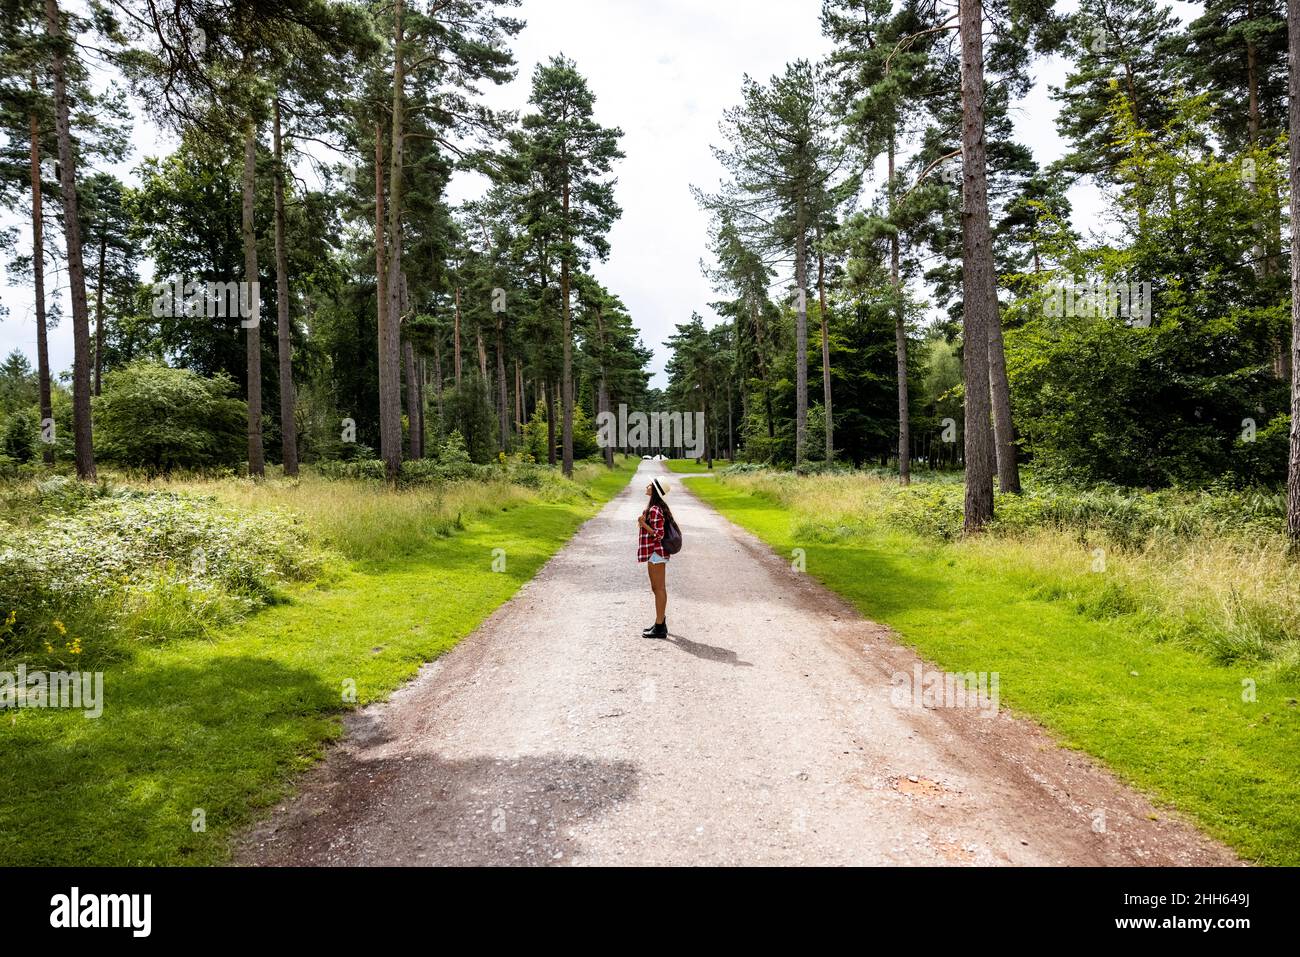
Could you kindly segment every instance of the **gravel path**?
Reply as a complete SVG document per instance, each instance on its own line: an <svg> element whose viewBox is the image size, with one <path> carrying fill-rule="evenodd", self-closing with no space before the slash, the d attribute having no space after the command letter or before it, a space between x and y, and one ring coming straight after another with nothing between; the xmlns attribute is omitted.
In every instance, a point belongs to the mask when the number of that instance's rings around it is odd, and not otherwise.
<svg viewBox="0 0 1300 957"><path fill-rule="evenodd" d="M913 709L891 704L891 676L912 671L920 659L750 536L698 502L674 478L670 502L685 534L686 548L668 567L670 641L642 640L639 630L653 619L645 569L635 562L635 521L648 477L663 468L645 461L635 481L584 527L540 573L476 632L390 699L348 718L348 735L302 782L299 794L241 839L236 860L246 864L867 864L1163 865L1237 863L1234 855L1024 720L968 708Z"/></svg>

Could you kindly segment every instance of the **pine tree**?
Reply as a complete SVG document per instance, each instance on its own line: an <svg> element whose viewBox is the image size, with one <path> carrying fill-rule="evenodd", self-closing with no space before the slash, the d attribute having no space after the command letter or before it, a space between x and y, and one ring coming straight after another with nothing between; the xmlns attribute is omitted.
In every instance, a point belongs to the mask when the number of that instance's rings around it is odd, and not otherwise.
<svg viewBox="0 0 1300 957"><path fill-rule="evenodd" d="M716 196L694 189L698 203L716 214L728 213L744 242L765 258L783 256L794 261L796 412L795 467L802 465L806 454L808 411L807 357L807 301L810 240L823 213L834 206L826 197L839 195L848 179L843 170L845 159L843 145L832 136L827 91L822 73L807 61L796 61L764 85L746 76L742 84L742 103L726 111L721 128L728 145L714 148L714 153L732 178Z"/></svg>
<svg viewBox="0 0 1300 957"><path fill-rule="evenodd" d="M1290 201L1291 243L1291 300L1292 334L1291 344L1292 370L1287 496L1287 528L1292 554L1300 554L1300 224L1300 190L1292 187ZM1289 64L1289 125L1292 130L1300 130L1300 0L1288 0L1287 13ZM1289 146L1290 182L1300 184L1300 139L1292 135Z"/></svg>
<svg viewBox="0 0 1300 957"><path fill-rule="evenodd" d="M574 62L558 55L535 69L529 103L536 110L522 118L528 164L541 175L542 213L533 221L533 229L546 235L559 262L562 359L560 384L562 469L567 477L573 472L573 334L571 294L572 276L590 256L605 259L609 249L606 235L621 212L613 196L612 166L623 155L617 146L622 130L602 126L594 120L594 97Z"/></svg>

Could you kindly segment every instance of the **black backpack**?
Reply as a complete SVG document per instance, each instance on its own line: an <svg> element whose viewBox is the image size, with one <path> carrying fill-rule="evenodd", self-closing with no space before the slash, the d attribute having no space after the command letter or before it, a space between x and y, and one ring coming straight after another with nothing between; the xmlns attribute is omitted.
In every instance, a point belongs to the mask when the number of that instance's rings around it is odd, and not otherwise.
<svg viewBox="0 0 1300 957"><path fill-rule="evenodd" d="M665 507L666 516L663 537L661 543L665 555L672 555L677 553L682 549L683 540L681 531L670 511Z"/></svg>

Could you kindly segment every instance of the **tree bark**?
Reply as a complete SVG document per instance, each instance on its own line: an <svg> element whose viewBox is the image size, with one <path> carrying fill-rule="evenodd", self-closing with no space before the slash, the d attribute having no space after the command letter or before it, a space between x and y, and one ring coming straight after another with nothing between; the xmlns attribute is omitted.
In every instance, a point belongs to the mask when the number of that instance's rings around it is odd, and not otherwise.
<svg viewBox="0 0 1300 957"><path fill-rule="evenodd" d="M275 172L274 187L274 237L277 283L277 336L283 471L285 476L296 477L299 473L299 466L296 431L296 392L292 371L292 330L290 316L288 266L285 231L284 163L283 158L280 101L278 95L273 102L273 141Z"/></svg>
<svg viewBox="0 0 1300 957"><path fill-rule="evenodd" d="M462 375L461 346L461 331L460 286L456 284L454 290L453 349L453 370L455 387L459 390L461 385Z"/></svg>
<svg viewBox="0 0 1300 957"><path fill-rule="evenodd" d="M378 338L378 363L382 374L385 351L385 337L389 328L386 220L386 213L383 138L382 123L376 122L375 127L375 222L377 326ZM381 389L380 406L382 431L383 397Z"/></svg>
<svg viewBox="0 0 1300 957"><path fill-rule="evenodd" d="M76 160L73 149L66 81L67 42L63 34L57 0L44 0L45 27L52 46L51 73L53 81L56 133L59 153L61 198L64 212L64 229L73 323L74 350L73 391L75 461L79 478L90 481L96 479L91 418L89 327L77 192Z"/></svg>
<svg viewBox="0 0 1300 957"><path fill-rule="evenodd" d="M1300 555L1300 190L1293 187L1290 194L1292 295L1291 382L1291 410L1287 496L1287 529L1291 555ZM1287 19L1289 59L1289 121L1291 131L1300 130L1300 0L1287 0ZM1292 184L1300 183L1300 136L1292 134L1289 144L1290 180Z"/></svg>
<svg viewBox="0 0 1300 957"><path fill-rule="evenodd" d="M525 414L524 405L525 399L521 360L515 358L515 424L516 438L522 438L522 431Z"/></svg>
<svg viewBox="0 0 1300 957"><path fill-rule="evenodd" d="M561 258L562 336L563 361L562 376L562 474L570 478L573 473L573 419L572 386L572 332L571 323L569 253L566 249ZM563 187L562 203L564 228L567 238L569 231L570 201L570 187L567 180Z"/></svg>
<svg viewBox="0 0 1300 957"><path fill-rule="evenodd" d="M417 374L417 364L413 345L409 339L403 336L402 349L406 383L406 400L408 424L408 449L409 458L416 459L424 457L420 432L419 393Z"/></svg>
<svg viewBox="0 0 1300 957"><path fill-rule="evenodd" d="M420 456L425 458L428 454L425 405L426 401L427 364L425 357L417 354L414 358L415 404L415 414L418 420L411 425L419 439Z"/></svg>
<svg viewBox="0 0 1300 957"><path fill-rule="evenodd" d="M260 317L261 308L260 293L254 295L259 272L254 220L256 144L257 138L255 122L251 116L245 120L244 139L245 151L242 185L241 233L244 259L244 278L248 292L247 298L241 297L241 303L251 303L251 315L241 315L241 323L246 329L246 349L248 449L248 468L250 476L259 477L265 475L265 467L262 430L262 403Z"/></svg>
<svg viewBox="0 0 1300 957"><path fill-rule="evenodd" d="M97 396L101 394L102 358L104 339L103 313L104 307L104 283L105 279L107 235L101 231L98 254L96 300L96 311L93 359L93 394Z"/></svg>
<svg viewBox="0 0 1300 957"><path fill-rule="evenodd" d="M989 321L989 348L990 382L995 434L995 453L999 487L1003 493L1021 493L1021 486L1016 455L1004 346L1000 315L995 298L994 311Z"/></svg>
<svg viewBox="0 0 1300 957"><path fill-rule="evenodd" d="M379 369L381 452L388 481L395 484L400 471L402 447L401 438L400 277L402 253L401 215L402 210L404 124L404 85L403 0L394 0L394 51L391 143L390 147L387 213L387 321L379 331Z"/></svg>
<svg viewBox="0 0 1300 957"><path fill-rule="evenodd" d="M558 397L557 392L549 382L545 382L547 407L548 462L550 466L556 465L556 431L555 426L556 410L558 403Z"/></svg>
<svg viewBox="0 0 1300 957"><path fill-rule="evenodd" d="M825 432L825 455L827 464L833 461L834 453L832 403L832 391L827 308L824 274L824 254L818 249L818 284L822 349ZM818 230L818 240L820 245L820 229Z"/></svg>
<svg viewBox="0 0 1300 957"><path fill-rule="evenodd" d="M434 349L434 390L436 410L440 431L442 427L443 415L443 377L440 345L435 338Z"/></svg>
<svg viewBox="0 0 1300 957"><path fill-rule="evenodd" d="M30 174L32 197L33 265L37 350L39 402L43 436L46 425L53 422L50 366L49 361L44 279L43 203L40 168L40 129L37 115L34 111L30 116ZM43 442L43 461L52 466L55 460L55 444ZM35 91L35 76L31 84Z"/></svg>
<svg viewBox="0 0 1300 957"><path fill-rule="evenodd" d="M808 405L807 361L806 246L804 208L800 202L796 214L796 281L797 291L796 314L796 440L795 459L796 469L803 464L806 453Z"/></svg>
<svg viewBox="0 0 1300 957"><path fill-rule="evenodd" d="M417 410L419 418L418 431L422 458L428 456L427 409L427 383L428 379L427 358L422 355L417 358Z"/></svg>
<svg viewBox="0 0 1300 957"><path fill-rule="evenodd" d="M765 353L765 340L757 304L753 296L749 296L751 319L754 327L756 349L759 373L763 381L765 415L769 440L775 438L774 420L770 381L767 372Z"/></svg>
<svg viewBox="0 0 1300 957"><path fill-rule="evenodd" d="M994 455L991 415L989 344L991 323L997 321L996 286L987 201L985 142L984 137L984 88L982 30L982 0L962 0L959 13L961 52L963 190L961 215L963 246L963 369L965 388L965 459L966 463L964 528L967 533L979 532L994 516L993 484Z"/></svg>
<svg viewBox="0 0 1300 957"><path fill-rule="evenodd" d="M900 259L900 242L896 229L890 236L890 264L891 286L896 300L895 309L896 381L897 385L899 438L898 443L898 463L900 485L910 485L910 409L907 374L907 340L905 311L902 294ZM896 149L895 137L891 135L888 148L888 172L889 182L888 193L890 218L893 223L895 201L894 188Z"/></svg>
<svg viewBox="0 0 1300 957"><path fill-rule="evenodd" d="M423 430L423 410L419 376L420 361L409 338L403 331L404 318L411 314L408 279L404 269L399 276L400 288L399 302L401 319L398 326L406 377L406 403L408 419L408 440L411 451L410 458L422 458L425 454L425 436Z"/></svg>
<svg viewBox="0 0 1300 957"><path fill-rule="evenodd" d="M510 414L509 391L505 358L504 333L504 321L503 314L498 314L496 329L496 361L500 439L500 451L505 452L509 450L511 432L510 425Z"/></svg>

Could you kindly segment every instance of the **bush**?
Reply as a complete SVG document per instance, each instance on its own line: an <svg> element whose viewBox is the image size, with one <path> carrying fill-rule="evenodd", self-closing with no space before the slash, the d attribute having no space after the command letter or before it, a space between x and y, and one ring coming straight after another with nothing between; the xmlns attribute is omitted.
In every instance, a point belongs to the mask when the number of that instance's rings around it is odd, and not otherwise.
<svg viewBox="0 0 1300 957"><path fill-rule="evenodd" d="M94 426L97 455L104 460L147 471L151 476L179 469L202 469L238 466L246 453L247 405L236 397L236 384L225 374L208 379L189 371L141 361L107 374L102 395L94 399Z"/></svg>
<svg viewBox="0 0 1300 957"><path fill-rule="evenodd" d="M207 500L165 493L122 491L55 478L36 488L39 522L24 529L0 527L5 543L0 549L0 619L9 622L0 647L0 656L36 658L51 664L103 660L124 654L130 641L190 637L216 622L229 619L276 600L277 586L289 580L309 578L319 572L319 561L298 524L283 513L263 511L252 515L236 515Z"/></svg>
<svg viewBox="0 0 1300 957"><path fill-rule="evenodd" d="M16 463L27 463L36 457L36 442L39 424L33 416L24 411L17 411L8 416L0 429L0 454Z"/></svg>

